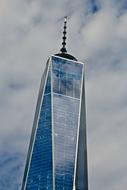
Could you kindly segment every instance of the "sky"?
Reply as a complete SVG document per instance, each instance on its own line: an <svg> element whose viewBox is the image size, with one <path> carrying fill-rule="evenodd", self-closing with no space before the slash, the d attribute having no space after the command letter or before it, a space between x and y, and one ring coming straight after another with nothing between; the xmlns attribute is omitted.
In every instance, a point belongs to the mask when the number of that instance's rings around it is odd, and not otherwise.
<svg viewBox="0 0 127 190"><path fill-rule="evenodd" d="M85 63L86 93L86 101L88 158L89 190L126 190L127 186L127 106L127 0L66 0L62 1L58 0L13 0L9 1L5 0L0 0L0 190L15 190L20 189L31 132L41 77L44 70L47 59L53 54L58 53L61 47L63 20L64 16L68 15L68 23L67 46L68 52L75 56L78 60Z"/></svg>

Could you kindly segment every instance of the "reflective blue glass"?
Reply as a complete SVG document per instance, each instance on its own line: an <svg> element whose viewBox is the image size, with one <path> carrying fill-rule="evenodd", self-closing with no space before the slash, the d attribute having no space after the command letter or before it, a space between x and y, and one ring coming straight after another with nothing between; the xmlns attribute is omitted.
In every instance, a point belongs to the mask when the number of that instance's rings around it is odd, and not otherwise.
<svg viewBox="0 0 127 190"><path fill-rule="evenodd" d="M26 187L27 190L46 190L44 189L52 190L52 185L53 187L52 180L53 182L52 175L52 141L51 114L51 84L50 71L49 73L45 89L44 97L42 103L39 119L37 129L32 155L30 166L30 168L28 172L28 175Z"/></svg>
<svg viewBox="0 0 127 190"><path fill-rule="evenodd" d="M76 150L77 138L78 126L79 116L80 96L81 92L82 74L83 67L82 64L76 63L72 61L62 59L57 57L53 57L52 60L52 67L53 89L53 117L54 139L54 156L55 178L55 189L58 190L64 189L65 190L72 190L73 188L74 172L75 166Z"/></svg>
<svg viewBox="0 0 127 190"><path fill-rule="evenodd" d="M52 60L53 80L53 91L56 93L62 94L68 96L74 97L76 98L80 98L81 84L82 73L83 65L79 63L70 61L65 59L62 59L58 57L53 57Z"/></svg>
<svg viewBox="0 0 127 190"><path fill-rule="evenodd" d="M56 190L60 190L62 185L62 190L63 188L65 189L72 190L74 173L75 160L76 146L77 133L78 125L79 102L79 100L62 96L63 95L54 94L53 98L53 102L54 118L53 116L54 124L54 152L55 178L55 182Z"/></svg>

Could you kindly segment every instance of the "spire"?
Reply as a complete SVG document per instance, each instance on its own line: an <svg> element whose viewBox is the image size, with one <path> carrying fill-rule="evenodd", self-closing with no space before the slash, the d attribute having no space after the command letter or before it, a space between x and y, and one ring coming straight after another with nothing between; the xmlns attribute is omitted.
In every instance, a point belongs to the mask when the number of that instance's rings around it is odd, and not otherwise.
<svg viewBox="0 0 127 190"><path fill-rule="evenodd" d="M67 53L66 46L66 37L67 31L66 33L67 25L67 16L65 16L64 19L64 24L63 37L62 47L60 51L63 53Z"/></svg>
<svg viewBox="0 0 127 190"><path fill-rule="evenodd" d="M62 40L63 38L62 47L60 50L61 52L54 55L68 59L77 61L77 59L73 56L67 53L66 46L66 41L67 37L66 39L67 30L66 32L67 26L67 16L65 16L64 19L64 25L63 36Z"/></svg>

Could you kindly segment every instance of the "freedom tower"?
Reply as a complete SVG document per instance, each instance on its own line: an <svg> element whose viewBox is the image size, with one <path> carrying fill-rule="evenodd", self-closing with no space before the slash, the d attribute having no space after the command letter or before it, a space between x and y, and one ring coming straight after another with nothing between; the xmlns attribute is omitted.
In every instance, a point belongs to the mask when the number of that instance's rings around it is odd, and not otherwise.
<svg viewBox="0 0 127 190"><path fill-rule="evenodd" d="M71 55L67 53L66 46L66 27L67 21L65 16L63 38L61 53L51 56L47 62L46 66L41 82L37 104L35 114L29 148L27 158L21 190L88 190L87 159L86 131L85 101L85 89L84 82L85 84L84 73L84 63L78 62L76 58Z"/></svg>

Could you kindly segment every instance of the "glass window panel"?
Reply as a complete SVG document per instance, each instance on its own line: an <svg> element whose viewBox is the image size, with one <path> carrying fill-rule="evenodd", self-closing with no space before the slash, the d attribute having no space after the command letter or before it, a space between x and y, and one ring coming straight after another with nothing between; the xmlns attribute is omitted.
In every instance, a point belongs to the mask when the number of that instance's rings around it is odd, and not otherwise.
<svg viewBox="0 0 127 190"><path fill-rule="evenodd" d="M81 85L82 75L83 65L79 63L64 59L62 59L58 57L52 57L52 61L53 79L53 90L56 94L57 93L69 96L74 97L79 99L80 97L80 93Z"/></svg>
<svg viewBox="0 0 127 190"><path fill-rule="evenodd" d="M53 96L53 100L54 126L54 133L58 135L54 135L54 149L55 161L54 159L55 165L55 178L56 190L59 190L60 188L65 189L72 190L73 181L74 173L75 156L76 150L76 143L77 137L78 121L79 105L80 101L78 99L74 99L69 97L67 97L60 95L54 94ZM64 118L64 122L61 122L61 117Z"/></svg>
<svg viewBox="0 0 127 190"><path fill-rule="evenodd" d="M43 101L40 113L36 136L34 145L32 155L29 172L28 171L28 175L26 187L27 190L36 190L41 189L39 190L45 189L52 190L52 165L52 144L51 117L51 83L50 72L49 72L46 85L45 90Z"/></svg>

